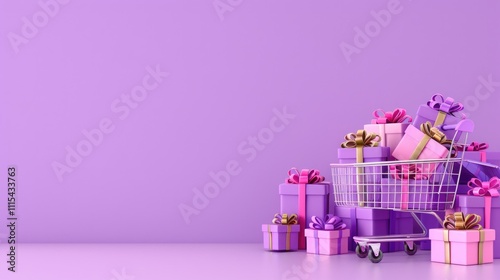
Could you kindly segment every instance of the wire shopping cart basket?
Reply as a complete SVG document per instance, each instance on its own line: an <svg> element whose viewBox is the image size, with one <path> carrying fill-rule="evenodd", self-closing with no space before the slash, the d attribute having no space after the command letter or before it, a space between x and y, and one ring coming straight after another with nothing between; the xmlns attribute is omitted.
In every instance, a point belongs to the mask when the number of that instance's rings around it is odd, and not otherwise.
<svg viewBox="0 0 500 280"><path fill-rule="evenodd" d="M427 159L396 161L373 162L346 164L331 164L334 198L336 206L349 206L409 212L421 229L422 233L366 237L356 236L352 237L356 243L356 254L361 258L368 257L374 263L381 262L383 255L379 245L384 242L404 242L405 252L409 255L414 255L417 251L416 241L429 240L427 236L427 229L415 213L422 213L432 215L442 224L441 218L435 212L453 208L462 168L465 151L458 157L453 157L456 153L455 144L466 145L469 132L473 131L474 125L471 120L465 119L454 125L441 126L443 130L455 129L455 136L452 140L447 157L442 159Z"/></svg>

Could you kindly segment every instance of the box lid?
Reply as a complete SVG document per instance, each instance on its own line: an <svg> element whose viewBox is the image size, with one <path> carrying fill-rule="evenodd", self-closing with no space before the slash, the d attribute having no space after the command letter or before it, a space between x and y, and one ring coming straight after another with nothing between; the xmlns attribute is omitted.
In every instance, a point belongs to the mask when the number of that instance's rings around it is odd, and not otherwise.
<svg viewBox="0 0 500 280"><path fill-rule="evenodd" d="M372 158L386 158L389 156L390 152L390 148L388 147L364 147L363 150L363 158L367 159ZM356 158L356 148L339 148L337 151L338 158Z"/></svg>
<svg viewBox="0 0 500 280"><path fill-rule="evenodd" d="M330 183L328 182L320 182L322 183L310 184L306 184L306 195L326 195L332 193L332 187ZM284 183L279 185L279 194L282 195L298 195L298 193L299 187L298 189L299 184L294 184Z"/></svg>
<svg viewBox="0 0 500 280"><path fill-rule="evenodd" d="M271 232L287 232L287 227L289 226L291 227L291 231L289 232L299 232L300 228L300 225L289 225L271 224L262 224L262 231L264 232L268 232L268 228Z"/></svg>
<svg viewBox="0 0 500 280"><path fill-rule="evenodd" d="M317 233L317 237L320 238L330 239L339 238L340 236L340 232L342 232L342 238L349 237L350 235L350 231L349 229L337 230L319 230L313 229L307 228L309 229L305 229L305 236L308 237L315 237L315 232Z"/></svg>
<svg viewBox="0 0 500 280"><path fill-rule="evenodd" d="M449 230L449 242L479 242L479 230ZM444 240L444 229L429 229L429 238L432 240L440 240L440 241ZM483 229L485 236L484 241L491 241L495 240L495 229Z"/></svg>
<svg viewBox="0 0 500 280"><path fill-rule="evenodd" d="M390 210L378 209L367 208L357 207L356 210L356 218L359 219L379 220L388 219L390 218Z"/></svg>
<svg viewBox="0 0 500 280"><path fill-rule="evenodd" d="M364 125L364 129L370 132L376 133L380 133L381 130L385 132L387 134L400 134L404 133L407 128L410 124L406 123L389 123L387 124L366 124Z"/></svg>
<svg viewBox="0 0 500 280"><path fill-rule="evenodd" d="M456 206L461 207L468 208L466 207L484 208L485 206L485 201L484 197L479 196L467 195L457 195L456 204ZM500 208L500 197L492 197L491 200L491 204L492 208Z"/></svg>

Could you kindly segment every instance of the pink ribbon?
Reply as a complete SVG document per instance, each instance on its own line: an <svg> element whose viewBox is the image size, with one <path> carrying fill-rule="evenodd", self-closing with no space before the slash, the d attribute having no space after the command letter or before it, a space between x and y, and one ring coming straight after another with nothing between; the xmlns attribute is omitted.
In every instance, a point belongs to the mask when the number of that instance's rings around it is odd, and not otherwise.
<svg viewBox="0 0 500 280"><path fill-rule="evenodd" d="M427 179L428 177L427 175L423 174L421 168L416 166L415 164L407 164L403 165L393 165L389 166L389 171L392 177L396 179L401 179L401 208L404 210L408 209L409 197L409 180L412 179L418 180Z"/></svg>
<svg viewBox="0 0 500 280"><path fill-rule="evenodd" d="M468 183L469 190L467 194L469 195L480 196L485 198L485 228L490 228L491 210L491 198L500 196L499 190L500 186L500 179L497 177L493 177L488 181L484 182L476 178L472 178Z"/></svg>
<svg viewBox="0 0 500 280"><path fill-rule="evenodd" d="M313 215L311 219L312 221L309 225L310 228L318 230L341 230L346 228L348 226L344 223L343 223L341 218L337 216L331 215L333 214L329 214L325 217L324 221L323 219Z"/></svg>
<svg viewBox="0 0 500 280"><path fill-rule="evenodd" d="M459 151L480 151L488 149L489 145L486 143L473 142L469 145L467 145L457 144L456 147L458 150Z"/></svg>
<svg viewBox="0 0 500 280"><path fill-rule="evenodd" d="M313 184L323 182L325 178L321 176L319 171L315 170L303 169L299 172L297 168L291 168L288 172L288 177L285 182L292 184L299 184L298 201L299 205L298 214L298 222L300 226L299 239L299 249L305 249L306 240L305 237L304 232L306 224L306 184Z"/></svg>
<svg viewBox="0 0 500 280"><path fill-rule="evenodd" d="M427 105L431 108L435 110L442 111L448 114L452 114L463 110L464 108L463 104L459 102L455 102L453 98L447 97L446 99L440 94L434 94L431 99L427 102ZM466 117L464 116L466 115L462 114L462 118Z"/></svg>
<svg viewBox="0 0 500 280"><path fill-rule="evenodd" d="M406 110L401 108L397 108L397 109L391 112L391 111L386 112L380 109L378 109L373 112L373 117L374 115L375 119L372 119L371 123L374 124L400 123L402 123L408 120L408 123L412 122L412 117L408 115L406 115Z"/></svg>

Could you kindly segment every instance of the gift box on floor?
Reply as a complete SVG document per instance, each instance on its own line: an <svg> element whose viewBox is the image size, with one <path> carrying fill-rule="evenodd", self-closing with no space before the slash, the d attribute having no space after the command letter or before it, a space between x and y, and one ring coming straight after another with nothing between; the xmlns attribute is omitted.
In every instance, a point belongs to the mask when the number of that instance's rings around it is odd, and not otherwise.
<svg viewBox="0 0 500 280"><path fill-rule="evenodd" d="M286 214L276 214L273 220L273 224L263 224L262 227L263 237L263 241L264 249L275 251L287 251L298 250L298 243L300 226L297 223L297 216L293 214L289 216Z"/></svg>
<svg viewBox="0 0 500 280"><path fill-rule="evenodd" d="M329 202L331 191L331 184L324 181L324 177L319 174L320 171L304 169L299 172L297 169L293 168L289 171L289 177L285 183L279 185L280 203L280 213L297 213L298 219L298 223L301 227L299 235L299 249L305 249L306 245L306 241L304 233L307 224L311 222L311 217L316 216L323 217L327 215L329 211Z"/></svg>
<svg viewBox="0 0 500 280"><path fill-rule="evenodd" d="M342 143L337 153L339 163L344 164L370 162L377 162L386 161L391 149L387 147L377 147L380 136L373 134L368 134L363 130L358 130L356 134L350 133L345 136L346 141ZM348 198L351 201L359 201L358 206L379 207L379 203L380 198L379 193L380 189L379 184L382 177L382 168L379 166L371 166L369 167L356 167L348 168L346 176L352 177L346 180L354 185L346 187L353 188L347 192L354 197Z"/></svg>
<svg viewBox="0 0 500 280"><path fill-rule="evenodd" d="M410 234L414 233L414 225L415 221L411 214L407 212L394 211L390 211L389 232L390 235ZM404 251L404 242L390 242L388 245L388 252Z"/></svg>
<svg viewBox="0 0 500 280"><path fill-rule="evenodd" d="M375 118L374 120L373 118L371 124L364 125L364 130L368 133L373 133L380 136L379 146L384 147L389 147L392 152L401 140L409 124L412 120L411 116L406 115L406 110L398 108L391 112L385 112L382 110L376 110L373 114ZM389 155L387 160L395 160L395 158Z"/></svg>
<svg viewBox="0 0 500 280"><path fill-rule="evenodd" d="M348 245L349 251L354 251L356 247L356 244L353 239L354 236L369 236L388 235L389 233L390 210L354 207L336 206L335 209L335 215L341 217L344 222L347 226L346 228L350 229L350 235ZM381 243L381 250L387 252L389 248L387 243Z"/></svg>
<svg viewBox="0 0 500 280"><path fill-rule="evenodd" d="M309 228L305 230L305 235L307 239L307 253L326 255L331 255L344 254L348 252L348 239L350 235L350 232L345 223L344 224L339 216L328 215L324 220L313 215Z"/></svg>
<svg viewBox="0 0 500 280"><path fill-rule="evenodd" d="M492 229L496 230L496 237L500 240L500 199L498 191L500 187L500 179L495 177L487 181L482 181L478 179L472 179L468 185L470 190L469 195L457 195L455 205L453 211L459 211L465 214L477 214L482 217L485 217L478 223L483 227L487 229ZM494 258L500 258L500 242L496 242L494 245Z"/></svg>
<svg viewBox="0 0 500 280"><path fill-rule="evenodd" d="M431 261L450 264L469 265L485 264L493 262L493 245L495 238L495 230L491 229L482 229L478 222L480 216L474 214L470 214L466 216L461 212L457 212L447 216L444 225L445 229L431 229L429 235L431 242Z"/></svg>
<svg viewBox="0 0 500 280"><path fill-rule="evenodd" d="M432 215L423 213L419 213L417 214L422 223L426 228L427 230L434 229L438 229L442 228L442 224ZM419 244L419 249L424 250L431 250L431 244L430 240L424 240L426 241L421 241L417 244ZM445 216L445 211L435 211L435 213L439 216L441 220L444 220ZM422 231L421 227L415 222L414 225L414 232L417 233L421 233Z"/></svg>
<svg viewBox="0 0 500 280"><path fill-rule="evenodd" d="M462 104L458 102L454 102L454 99L448 97L445 99L441 94L436 94L426 103L428 104L419 106L415 119L412 124L414 126L419 128L422 123L430 122L433 127L441 127L444 125L451 125L456 124L466 117L461 112L464 108ZM459 139L461 135L460 131L450 130L444 130L443 132L450 141L456 136L455 143Z"/></svg>

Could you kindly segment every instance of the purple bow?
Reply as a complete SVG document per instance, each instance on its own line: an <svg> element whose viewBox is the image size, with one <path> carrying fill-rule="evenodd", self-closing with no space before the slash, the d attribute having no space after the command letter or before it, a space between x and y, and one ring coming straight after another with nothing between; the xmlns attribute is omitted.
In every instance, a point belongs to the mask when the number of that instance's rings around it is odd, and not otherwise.
<svg viewBox="0 0 500 280"><path fill-rule="evenodd" d="M287 183L296 184L302 183L300 184L313 184L322 182L326 179L322 176L321 176L318 170L311 169L311 170L307 169L303 169L299 172L297 168L291 168L288 172L289 177L288 177L285 182Z"/></svg>
<svg viewBox="0 0 500 280"><path fill-rule="evenodd" d="M469 145L461 145L457 144L456 147L458 150L459 151L478 151L485 150L490 146L486 143L473 142Z"/></svg>
<svg viewBox="0 0 500 280"><path fill-rule="evenodd" d="M454 99L449 97L445 98L440 94L436 94L432 96L432 97L427 103L428 106L433 109L440 111L442 111L448 114L452 114L463 110L464 108L463 104L459 102L454 102ZM466 116L462 114L462 118Z"/></svg>
<svg viewBox="0 0 500 280"><path fill-rule="evenodd" d="M386 112L380 109L378 109L373 112L373 117L374 115L375 119L372 119L371 123L374 124L398 123L402 123L406 121L409 123L412 121L412 117L408 115L406 115L406 110L401 108L398 108L391 112L391 111Z"/></svg>
<svg viewBox="0 0 500 280"><path fill-rule="evenodd" d="M500 196L498 189L500 188L500 179L497 177L493 177L488 181L484 182L476 178L471 179L468 183L468 186L470 189L467 194L469 195L480 196L487 196L496 197Z"/></svg>
<svg viewBox="0 0 500 280"><path fill-rule="evenodd" d="M324 220L316 216L312 216L311 221L312 219L312 222L308 224L310 228L320 230L341 230L346 228L348 226L344 223L343 223L341 218L337 216L331 215L333 214L328 214L325 218Z"/></svg>

